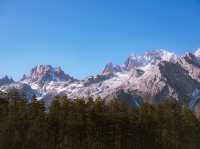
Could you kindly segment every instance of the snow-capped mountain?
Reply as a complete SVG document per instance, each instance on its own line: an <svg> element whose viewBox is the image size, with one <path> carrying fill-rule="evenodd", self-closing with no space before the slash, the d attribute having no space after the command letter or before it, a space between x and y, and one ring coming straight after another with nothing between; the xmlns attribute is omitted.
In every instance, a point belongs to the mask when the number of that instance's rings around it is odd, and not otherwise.
<svg viewBox="0 0 200 149"><path fill-rule="evenodd" d="M48 83L52 81L56 82L67 81L72 81L74 80L73 77L70 76L64 73L64 71L60 68L62 67L54 68L49 65L39 65L35 67L31 70L31 71L29 75L24 75L22 79L21 78L21 82L28 84L36 84L40 86L45 85L43 84Z"/></svg>
<svg viewBox="0 0 200 149"><path fill-rule="evenodd" d="M92 96L95 97L101 96L102 98L114 96L116 95L120 97L123 90L123 95L129 99L134 100L130 97L139 97L143 98L145 102L156 103L162 102L165 98L173 98L182 102L185 96L189 97L193 95L194 91L200 90L200 52L199 48L194 54L188 53L183 56L177 56L173 53L166 50L155 50L146 52L142 55L130 55L122 65L113 65L112 63L108 63L100 74L88 77L83 80L74 79L74 78L64 73L64 72L60 67L56 68L49 65L38 65L31 70L30 74L24 75L20 81L15 82L7 78L0 79L0 90L6 91L12 88L16 88L27 95L28 99L34 94L41 98L50 99L56 95L66 95L71 98ZM192 105L196 105L199 100L195 99ZM137 105L137 102L129 102Z"/></svg>
<svg viewBox="0 0 200 149"><path fill-rule="evenodd" d="M7 76L1 79L0 80L0 90L4 91L8 91L13 89L13 88L17 89L20 93L24 94L29 98L30 98L34 95L36 95L40 97L42 97L49 92L45 89L49 86L53 83L53 84L59 82L67 82L69 83L74 81L76 80L72 77L64 73L64 72L60 67L54 68L52 66L48 65L39 65L35 67L30 71L30 74L24 75L20 81L14 82L11 78L10 80Z"/></svg>
<svg viewBox="0 0 200 149"><path fill-rule="evenodd" d="M152 65L156 65L155 64L161 61L164 61L175 62L177 58L176 54L168 51L166 50L161 49L159 50L154 50L143 53L145 54L140 56L134 55L129 56L127 60L126 60L124 64L124 68L127 70L129 70L137 68L142 69L146 69Z"/></svg>

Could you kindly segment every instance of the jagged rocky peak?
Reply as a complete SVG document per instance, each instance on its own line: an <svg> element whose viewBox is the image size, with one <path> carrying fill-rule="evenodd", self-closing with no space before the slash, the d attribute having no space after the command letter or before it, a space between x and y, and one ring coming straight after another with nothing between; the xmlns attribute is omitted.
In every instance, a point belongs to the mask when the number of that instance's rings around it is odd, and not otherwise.
<svg viewBox="0 0 200 149"><path fill-rule="evenodd" d="M178 59L177 63L188 72L188 75L199 82L200 82L200 65L198 57L197 58L194 54L190 53L188 53Z"/></svg>
<svg viewBox="0 0 200 149"><path fill-rule="evenodd" d="M194 64L200 66L198 58L199 57L195 57L197 56L193 54L188 52L189 53L187 53L183 56L178 59L177 62L180 64L186 64L184 65L189 64Z"/></svg>
<svg viewBox="0 0 200 149"><path fill-rule="evenodd" d="M146 52L142 55L139 55L133 54L128 57L125 62L122 66L116 65L118 66L114 66L112 63L108 63L105 67L102 73L104 75L112 75L117 72L121 72L125 70L126 71L130 71L133 69L140 69L145 70L149 67L148 66L154 65L162 61L165 61L176 62L177 58L176 54L168 51L166 50L161 49L157 50L153 50Z"/></svg>
<svg viewBox="0 0 200 149"><path fill-rule="evenodd" d="M121 67L117 65L115 67L112 63L108 63L105 67L103 71L102 70L102 75L108 76L107 75L109 76L112 75L117 72L121 72L122 70L122 68Z"/></svg>
<svg viewBox="0 0 200 149"><path fill-rule="evenodd" d="M10 79L6 74L6 76L0 79L0 85L8 85L12 83L14 83L14 81L11 77Z"/></svg>
<svg viewBox="0 0 200 149"><path fill-rule="evenodd" d="M104 75L109 75L114 73L114 68L112 63L108 63L105 67L102 73Z"/></svg>
<svg viewBox="0 0 200 149"><path fill-rule="evenodd" d="M189 52L187 53L183 56L183 57L187 58L193 60L191 59L196 59L196 56L193 54Z"/></svg>
<svg viewBox="0 0 200 149"><path fill-rule="evenodd" d="M161 49L157 49L159 50L155 50L149 51L144 53L144 58L148 60L153 62L157 60L160 61L166 61L175 62L177 58L176 54L172 52L170 52L167 50Z"/></svg>
<svg viewBox="0 0 200 149"><path fill-rule="evenodd" d="M128 57L124 64L125 68L125 69L129 70L140 67L145 65L145 61L142 56L132 55Z"/></svg>
<svg viewBox="0 0 200 149"><path fill-rule="evenodd" d="M125 69L128 70L134 69L137 68L143 68L148 65L152 65L153 63L153 65L161 61L167 61L174 62L178 59L177 58L176 54L163 49L158 49L160 50L153 50L146 52L142 55L132 55L128 57L124 64Z"/></svg>
<svg viewBox="0 0 200 149"><path fill-rule="evenodd" d="M62 67L57 67L55 68L50 65L39 65L35 67L31 70L30 75L24 75L22 79L22 81L24 81L28 80L32 82L45 83L45 82L58 81L65 81L74 80L74 78L70 76L69 75L64 73L64 71L60 68Z"/></svg>

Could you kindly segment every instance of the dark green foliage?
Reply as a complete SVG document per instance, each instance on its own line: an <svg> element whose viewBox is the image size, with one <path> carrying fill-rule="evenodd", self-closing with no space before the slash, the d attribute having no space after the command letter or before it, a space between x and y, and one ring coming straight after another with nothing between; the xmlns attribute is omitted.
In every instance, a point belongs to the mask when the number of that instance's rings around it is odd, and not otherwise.
<svg viewBox="0 0 200 149"><path fill-rule="evenodd" d="M114 99L108 103L100 98L95 100L91 98L87 99L77 99L72 101L66 97L56 97L56 98L48 109L45 109L44 103L37 101L34 96L31 103L27 103L25 99L19 96L16 92L12 92L8 97L0 99L0 149L200 149L200 122L189 109L181 107L175 100L171 101L166 101L165 103L157 105L144 104L141 108L132 108L121 102L123 100Z"/></svg>

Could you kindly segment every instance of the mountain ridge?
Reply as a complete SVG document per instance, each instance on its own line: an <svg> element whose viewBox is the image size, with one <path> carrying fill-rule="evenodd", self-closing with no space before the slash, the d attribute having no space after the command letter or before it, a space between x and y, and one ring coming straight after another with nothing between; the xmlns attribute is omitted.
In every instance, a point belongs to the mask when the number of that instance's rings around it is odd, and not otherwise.
<svg viewBox="0 0 200 149"><path fill-rule="evenodd" d="M183 102L182 100L184 96L191 96L195 90L200 90L200 48L194 54L188 53L182 56L178 56L174 53L162 49L160 50L154 50L146 52L142 55L130 55L122 65L113 65L113 63L108 63L105 67L102 72L96 75L87 77L86 79L78 80L67 74L59 67L53 67L49 65L39 65L31 69L30 73L23 75L22 79L18 81L6 78L0 80L0 90L7 91L12 88L16 88L25 93L28 94L28 98L35 93L38 97L38 99L55 96L56 95L66 95L71 98L82 97L90 97L88 96L97 97L99 96L105 98L116 93L121 90L134 96L140 96L144 98L148 96L151 100L146 102L157 103L162 102L162 100L170 97ZM1 80L5 80L3 82L1 85Z"/></svg>

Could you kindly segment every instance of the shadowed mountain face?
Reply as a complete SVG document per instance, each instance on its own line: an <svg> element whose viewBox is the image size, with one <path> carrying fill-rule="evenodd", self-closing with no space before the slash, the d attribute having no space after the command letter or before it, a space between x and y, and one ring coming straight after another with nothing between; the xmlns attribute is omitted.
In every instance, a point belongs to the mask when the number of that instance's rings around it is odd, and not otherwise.
<svg viewBox="0 0 200 149"><path fill-rule="evenodd" d="M49 65L39 65L33 68L28 75L24 75L20 81L15 82L7 77L0 79L0 89L5 92L11 88L16 88L27 95L28 99L35 93L39 98L52 97L56 95L66 95L71 98L92 96L93 97L97 97L99 96L103 98L109 97L122 96L121 91L124 90L123 96L130 100L130 103L137 105L137 101L141 96L144 99L149 98L144 102L155 103L163 102L164 99L171 98L178 100L182 103L185 96L189 97L192 96L193 92L200 89L200 63L199 49L195 54L189 53L183 56L179 57L172 53L165 50L155 50L147 52L139 56L136 55L128 57L124 64L115 66L111 63L107 64L103 70L102 73L95 76L90 76L83 80L74 79L74 78L64 72L60 67L54 68ZM193 103L198 103L199 100L193 99Z"/></svg>

